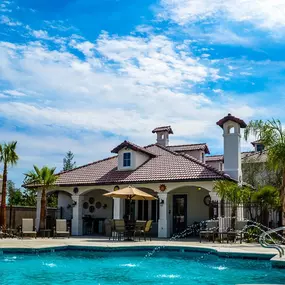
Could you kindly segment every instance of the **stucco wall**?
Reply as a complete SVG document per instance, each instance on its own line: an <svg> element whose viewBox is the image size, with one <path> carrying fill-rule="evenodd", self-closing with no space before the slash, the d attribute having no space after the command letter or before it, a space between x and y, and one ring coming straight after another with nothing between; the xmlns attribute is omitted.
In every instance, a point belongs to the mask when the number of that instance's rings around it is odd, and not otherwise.
<svg viewBox="0 0 285 285"><path fill-rule="evenodd" d="M206 161L207 164L217 169L218 170L223 171L223 162L219 161Z"/></svg>
<svg viewBox="0 0 285 285"><path fill-rule="evenodd" d="M191 151L184 151L182 152L193 157L201 161L202 161L202 153L204 153L203 151L199 150L195 150Z"/></svg>
<svg viewBox="0 0 285 285"><path fill-rule="evenodd" d="M224 171L228 174L233 178L239 181L239 177L242 175L241 170L241 159L240 136L240 127L237 123L230 121L229 121L224 124L223 129L224 127ZM233 132L229 131L232 130Z"/></svg>
<svg viewBox="0 0 285 285"><path fill-rule="evenodd" d="M168 201L170 212L169 217L171 233L173 230L173 197L174 195L185 194L187 195L187 225L190 225L194 223L192 222L198 222L209 219L209 207L204 204L203 200L206 195L209 195L209 192L204 189L198 190L198 187L189 187L185 186L187 187L182 187L172 191L169 194Z"/></svg>
<svg viewBox="0 0 285 285"><path fill-rule="evenodd" d="M150 158L149 157L148 155L141 152L135 151L131 149L123 149L118 152L118 170L130 170L135 169L141 165L146 161ZM123 157L124 153L131 153L131 166L129 167L123 167Z"/></svg>
<svg viewBox="0 0 285 285"><path fill-rule="evenodd" d="M134 152L134 158L135 168L139 167L141 165L149 159L149 155L139 152Z"/></svg>
<svg viewBox="0 0 285 285"><path fill-rule="evenodd" d="M90 215L91 217L98 218L112 218L112 198L104 197L103 194L107 192L103 190L93 190L95 191L91 191L84 195L83 199L82 204L87 201L89 205L89 209L82 209L82 215ZM89 210L91 205L95 207L95 210L92 214ZM96 208L96 203L98 202L102 203L100 208ZM90 204L89 201L90 197L94 198L94 203ZM106 204L106 208L102 207Z"/></svg>
<svg viewBox="0 0 285 285"><path fill-rule="evenodd" d="M59 192L58 195L58 207L61 208L62 208L62 218L65 219L70 220L72 217L72 200L71 195L65 192Z"/></svg>

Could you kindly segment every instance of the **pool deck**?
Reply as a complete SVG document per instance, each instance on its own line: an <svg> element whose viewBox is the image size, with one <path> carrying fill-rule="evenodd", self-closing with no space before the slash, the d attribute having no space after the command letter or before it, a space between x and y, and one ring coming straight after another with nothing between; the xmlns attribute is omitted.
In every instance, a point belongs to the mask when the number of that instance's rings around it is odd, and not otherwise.
<svg viewBox="0 0 285 285"><path fill-rule="evenodd" d="M85 236L83 237L59 238L27 238L21 239L13 238L8 238L0 239L0 249L10 248L27 249L33 249L50 248L66 246L75 246L98 247L103 247L107 248L118 247L146 246L150 247L163 246L171 247L171 246L200 248L209 249L214 249L220 252L245 253L276 255L277 251L273 249L262 248L259 244L251 243L220 243L204 242L200 243L199 241L186 239L175 241L171 241L164 239L152 239L152 241L147 240L135 241L109 241L109 239L104 237Z"/></svg>
<svg viewBox="0 0 285 285"><path fill-rule="evenodd" d="M66 248L78 248L98 250L99 249L114 250L122 248L134 248L134 250L141 248L146 248L148 249L158 247L162 247L162 249L168 248L181 248L195 251L196 250L207 252L208 251L216 252L217 256L245 258L263 258L271 261L273 266L285 267L285 257L280 258L277 254L277 250L269 248L264 248L255 243L220 243L204 242L200 243L199 241L191 239L185 239L177 241L171 241L164 239L158 239L156 238L151 241L147 240L135 241L109 241L109 239L105 237L83 236L85 237L57 238L27 238L21 239L13 238L8 238L0 239L0 251L4 252L12 252L17 253L18 251L25 252L27 251L42 250Z"/></svg>

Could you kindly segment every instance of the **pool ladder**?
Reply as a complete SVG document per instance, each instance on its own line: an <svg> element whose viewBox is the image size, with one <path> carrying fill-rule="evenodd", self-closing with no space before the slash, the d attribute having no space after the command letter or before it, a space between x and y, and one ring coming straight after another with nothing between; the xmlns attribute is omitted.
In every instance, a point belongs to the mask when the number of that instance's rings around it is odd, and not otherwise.
<svg viewBox="0 0 285 285"><path fill-rule="evenodd" d="M272 229L266 232L264 232L260 235L259 240L260 245L265 248L272 248L276 249L279 253L279 257L282 258L284 255L284 249L281 245L277 244L268 244L265 239L267 237L265 236L270 236L270 234L275 233L282 230L285 230L285 226L281 226L283 227L277 227L279 228Z"/></svg>

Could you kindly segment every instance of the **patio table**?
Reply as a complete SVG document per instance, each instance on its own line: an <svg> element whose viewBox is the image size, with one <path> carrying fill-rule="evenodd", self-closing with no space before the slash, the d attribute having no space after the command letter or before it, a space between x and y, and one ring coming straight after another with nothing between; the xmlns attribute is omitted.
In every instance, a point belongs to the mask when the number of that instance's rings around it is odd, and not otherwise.
<svg viewBox="0 0 285 285"><path fill-rule="evenodd" d="M45 238L47 236L49 239L51 235L51 229L41 229L39 232L40 236Z"/></svg>
<svg viewBox="0 0 285 285"><path fill-rule="evenodd" d="M218 233L220 238L220 242L222 243L224 239L224 236L226 236L227 243L229 243L229 240L232 239L235 241L236 241L237 235L238 235L236 231L223 231L225 232L220 232Z"/></svg>
<svg viewBox="0 0 285 285"><path fill-rule="evenodd" d="M135 223L129 223L125 225L125 234L127 238L126 240L128 241L132 241L134 240L133 237L135 227Z"/></svg>

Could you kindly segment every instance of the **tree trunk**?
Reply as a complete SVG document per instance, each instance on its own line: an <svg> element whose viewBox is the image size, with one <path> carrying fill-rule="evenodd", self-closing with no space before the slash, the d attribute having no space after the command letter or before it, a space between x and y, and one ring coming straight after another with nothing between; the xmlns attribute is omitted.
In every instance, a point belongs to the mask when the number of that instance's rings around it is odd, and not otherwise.
<svg viewBox="0 0 285 285"><path fill-rule="evenodd" d="M3 175L2 186L2 190L1 207L1 214L0 225L1 225L3 230L7 229L6 228L6 195L7 177L7 165L8 164L4 163Z"/></svg>
<svg viewBox="0 0 285 285"><path fill-rule="evenodd" d="M235 229L236 219L237 213L236 215L237 210L237 206L236 205L232 205L231 221L231 229L233 230Z"/></svg>
<svg viewBox="0 0 285 285"><path fill-rule="evenodd" d="M42 191L41 202L40 220L40 229L45 229L46 210L46 189L43 187Z"/></svg>
<svg viewBox="0 0 285 285"><path fill-rule="evenodd" d="M261 222L264 226L268 228L269 226L269 212L267 207L266 206L262 208L261 216L262 222Z"/></svg>
<svg viewBox="0 0 285 285"><path fill-rule="evenodd" d="M282 213L282 226L285 226L285 170L284 168L283 173L282 185L281 192L281 197ZM285 233L284 231L283 234Z"/></svg>

